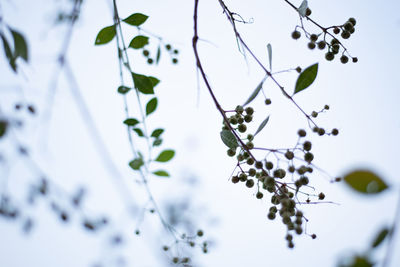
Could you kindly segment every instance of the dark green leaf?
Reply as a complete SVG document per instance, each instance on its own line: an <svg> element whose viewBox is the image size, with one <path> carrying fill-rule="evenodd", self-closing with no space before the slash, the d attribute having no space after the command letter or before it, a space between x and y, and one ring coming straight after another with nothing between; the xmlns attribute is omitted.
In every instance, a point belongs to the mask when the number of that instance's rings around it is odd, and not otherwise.
<svg viewBox="0 0 400 267"><path fill-rule="evenodd" d="M375 238L372 244L371 245L372 248L375 248L379 246L384 240L386 238L390 232L389 228L386 228L386 227L382 229Z"/></svg>
<svg viewBox="0 0 400 267"><path fill-rule="evenodd" d="M164 129L159 128L157 129L156 129L152 132L151 137L153 137L158 138L164 131Z"/></svg>
<svg viewBox="0 0 400 267"><path fill-rule="evenodd" d="M134 37L131 41L129 45L129 47L136 49L138 49L142 48L149 43L149 37L141 35L137 35L139 36Z"/></svg>
<svg viewBox="0 0 400 267"><path fill-rule="evenodd" d="M116 33L116 29L115 25L114 25L103 28L102 31L101 29L97 36L95 41L95 45L100 45L108 43L115 37Z"/></svg>
<svg viewBox="0 0 400 267"><path fill-rule="evenodd" d="M27 63L28 59L28 49L26 41L22 34L14 30L10 29L11 32L14 40L14 47L15 51L14 52L14 56L15 58L19 57L23 58Z"/></svg>
<svg viewBox="0 0 400 267"><path fill-rule="evenodd" d="M270 43L267 44L268 56L269 60L270 70L272 70L272 47Z"/></svg>
<svg viewBox="0 0 400 267"><path fill-rule="evenodd" d="M153 88L157 86L159 84L160 80L152 76L148 76L149 80L150 79L153 86Z"/></svg>
<svg viewBox="0 0 400 267"><path fill-rule="evenodd" d="M129 93L128 92L132 89L129 87L123 86L119 86L118 89L118 93L123 94Z"/></svg>
<svg viewBox="0 0 400 267"><path fill-rule="evenodd" d="M140 123L137 119L133 118L129 118L125 120L124 123L125 124L129 126L134 126L139 123Z"/></svg>
<svg viewBox="0 0 400 267"><path fill-rule="evenodd" d="M356 170L344 176L344 180L350 187L358 192L365 194L376 194L381 192L388 188L388 186L379 176L372 172L367 170Z"/></svg>
<svg viewBox="0 0 400 267"><path fill-rule="evenodd" d="M266 125L268 123L269 119L270 116L268 116L260 125L254 135L254 136L256 135L263 130L263 129Z"/></svg>
<svg viewBox="0 0 400 267"><path fill-rule="evenodd" d="M296 82L294 93L295 94L305 89L311 85L314 81L316 78L318 71L318 63L316 63L306 68L299 76Z"/></svg>
<svg viewBox="0 0 400 267"><path fill-rule="evenodd" d="M133 128L132 130L136 132L137 133L139 137L144 137L144 135L143 131L139 128Z"/></svg>
<svg viewBox="0 0 400 267"><path fill-rule="evenodd" d="M152 113L156 110L158 102L157 98L155 97L151 99L146 105L146 116Z"/></svg>
<svg viewBox="0 0 400 267"><path fill-rule="evenodd" d="M170 177L169 173L163 170L157 170L159 171L154 171L153 174L158 176L165 177Z"/></svg>
<svg viewBox="0 0 400 267"><path fill-rule="evenodd" d="M149 17L145 15L140 13L135 13L131 15L123 20L126 23L133 26L139 26L145 22L148 18Z"/></svg>
<svg viewBox="0 0 400 267"><path fill-rule="evenodd" d="M161 53L161 49L159 44L157 51L156 58L156 64L158 64L160 59Z"/></svg>
<svg viewBox="0 0 400 267"><path fill-rule="evenodd" d="M129 162L129 166L133 169L135 170L139 170L142 165L143 167L144 163L142 158L137 158Z"/></svg>
<svg viewBox="0 0 400 267"><path fill-rule="evenodd" d="M267 78L269 76L266 76L259 84L252 93L248 99L243 105L244 106L248 104L255 99L255 98L258 94L262 88L263 84Z"/></svg>
<svg viewBox="0 0 400 267"><path fill-rule="evenodd" d="M238 143L236 138L233 133L229 130L223 130L220 132L220 136L224 144L228 147L232 149L236 149L238 147Z"/></svg>
<svg viewBox="0 0 400 267"><path fill-rule="evenodd" d="M161 152L155 160L155 161L160 162L166 162L170 160L174 157L175 153L175 151L173 150L165 150Z"/></svg>
<svg viewBox="0 0 400 267"><path fill-rule="evenodd" d="M6 132L8 124L7 121L3 120L0 120L0 138L3 137Z"/></svg>
<svg viewBox="0 0 400 267"><path fill-rule="evenodd" d="M154 146L160 146L162 143L162 139L158 138L154 140L153 145Z"/></svg>
<svg viewBox="0 0 400 267"><path fill-rule="evenodd" d="M135 73L132 72L132 74L135 86L139 91L140 92L144 94L154 94L153 85L152 80L147 76Z"/></svg>
<svg viewBox="0 0 400 267"><path fill-rule="evenodd" d="M9 44L5 36L2 35L4 34L0 34L1 38L3 42L3 46L5 53L6 56L9 62L10 66L13 70L15 73L17 69L15 62L15 59L12 52Z"/></svg>

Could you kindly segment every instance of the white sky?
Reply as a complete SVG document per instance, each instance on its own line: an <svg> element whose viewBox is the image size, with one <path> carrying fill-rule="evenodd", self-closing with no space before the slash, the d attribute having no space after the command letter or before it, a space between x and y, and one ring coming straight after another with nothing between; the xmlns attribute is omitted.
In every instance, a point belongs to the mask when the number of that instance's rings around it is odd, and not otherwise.
<svg viewBox="0 0 400 267"><path fill-rule="evenodd" d="M313 13L312 17L323 25L340 24L354 16L357 20L356 33L345 43L351 53L359 58L359 63L343 65L338 61L326 62L321 51L308 51L304 38L294 42L289 36L298 22L295 12L283 1L226 1L227 6L247 19L253 18L255 23L239 26L240 30L250 46L267 63L266 43L271 43L273 48L273 69L277 71L298 66L305 67L320 61L319 74L314 84L295 98L306 111L319 110L327 103L332 108L316 120L329 128L336 127L341 130L338 137L312 137L315 163L333 175L340 175L359 166L374 169L391 185L391 190L382 196L367 198L357 195L341 184L332 184L315 174L311 179L314 186L327 195L327 199L341 205L311 205L303 208L309 221L308 230L318 236L316 240L303 236L295 238L295 250L286 249L285 230L280 221L268 221L265 202L256 200L252 191L239 184L233 185L228 179L236 163L226 156L226 148L219 139L221 119L202 83L198 92L193 52L191 48L193 1L153 1L119 1L121 18L139 11L150 16L144 27L180 49L179 64L174 67L163 53L160 66L147 66L139 52L129 51L137 72L153 74L162 81L155 89L160 101L158 111L149 118L149 127L165 127L164 148L175 148L178 154L172 163L165 165L172 175L172 179L153 179L150 183L159 201L193 193L194 211L199 224L216 243L208 255L201 255L199 259L203 266L335 266L339 258L351 251L364 251L379 228L392 221L399 191L398 158L400 129L397 79L398 73L400 30L399 1L308 1ZM80 184L91 184L87 206L95 214L102 211L112 214L123 229L132 229L111 178L100 158L76 106L64 77L60 78L51 123L44 123L41 117L31 120L21 136L34 150L35 157L57 183L72 191ZM138 201L142 198L127 163L131 160L126 131L121 122L125 119L121 96L115 93L120 81L114 43L99 47L93 45L97 32L112 23L109 1L88 0L84 2L82 17L75 29L68 56L81 90L95 123L113 158ZM30 45L31 63L24 67L26 78L12 74L1 51L0 71L1 105L24 98L37 103L40 115L43 110L56 55L64 34L62 28L53 27L50 22L57 1L26 1L1 2L5 21L25 33ZM0 265L9 267L26 266L87 266L102 253L101 239L82 231L78 224L61 225L44 204L31 211L37 223L31 235L25 237L16 224L0 220ZM249 59L248 65L238 51L230 26L217 2L201 0L199 14L200 37L206 41L199 44L202 59L213 88L223 107L230 109L244 102L263 77L262 71ZM258 138L259 145L283 147L295 142L297 129L306 127L306 120L282 95L272 83L266 82L265 89L274 103L269 109L261 105L263 99L257 97L254 129L269 113L272 119ZM155 219L149 219L141 237L133 236L123 250L129 261L128 266L157 266L161 254L153 252L163 245L158 238L159 228ZM21 194L30 175L22 162L15 162L14 175L8 189ZM277 78L291 91L297 75L283 74ZM199 182L193 192L181 184L182 178L195 176ZM390 266L399 266L400 254L394 254ZM398 232L394 252L400 248ZM135 31L127 30L125 35L134 37Z"/></svg>

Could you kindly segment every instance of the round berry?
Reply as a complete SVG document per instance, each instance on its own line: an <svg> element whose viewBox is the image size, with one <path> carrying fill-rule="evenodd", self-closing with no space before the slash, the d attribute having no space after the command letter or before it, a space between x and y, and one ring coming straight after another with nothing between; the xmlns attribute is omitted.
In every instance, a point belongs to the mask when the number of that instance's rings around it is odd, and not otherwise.
<svg viewBox="0 0 400 267"><path fill-rule="evenodd" d="M345 30L349 31L354 28L353 24L350 22L346 22L343 27L344 27Z"/></svg>
<svg viewBox="0 0 400 267"><path fill-rule="evenodd" d="M148 57L150 53L149 52L148 50L143 50L143 55L146 57Z"/></svg>
<svg viewBox="0 0 400 267"><path fill-rule="evenodd" d="M265 163L266 169L271 170L273 167L274 166L272 162L268 161Z"/></svg>
<svg viewBox="0 0 400 267"><path fill-rule="evenodd" d="M173 51L174 54L178 54L179 52L179 50L175 49Z"/></svg>
<svg viewBox="0 0 400 267"><path fill-rule="evenodd" d="M235 108L235 111L240 114L243 113L244 109L243 106L239 105Z"/></svg>
<svg viewBox="0 0 400 267"><path fill-rule="evenodd" d="M337 27L336 26L333 30L333 31L335 34L339 34L340 33L340 29Z"/></svg>
<svg viewBox="0 0 400 267"><path fill-rule="evenodd" d="M358 58L357 57L353 57L352 60L353 63L357 63L358 62Z"/></svg>
<svg viewBox="0 0 400 267"><path fill-rule="evenodd" d="M178 63L178 59L177 58L173 58L172 61L173 64L177 64Z"/></svg>
<svg viewBox="0 0 400 267"><path fill-rule="evenodd" d="M258 199L262 199L263 197L263 193L259 192L257 192L256 197Z"/></svg>
<svg viewBox="0 0 400 267"><path fill-rule="evenodd" d="M248 171L248 175L254 177L256 174L256 170L254 168L250 168Z"/></svg>
<svg viewBox="0 0 400 267"><path fill-rule="evenodd" d="M323 200L325 198L325 194L321 192L318 196L319 200Z"/></svg>
<svg viewBox="0 0 400 267"><path fill-rule="evenodd" d="M305 137L306 135L306 131L304 129L300 129L298 132L299 137Z"/></svg>
<svg viewBox="0 0 400 267"><path fill-rule="evenodd" d="M309 164L314 158L314 157L312 153L308 152L304 155L304 160L308 162Z"/></svg>
<svg viewBox="0 0 400 267"><path fill-rule="evenodd" d="M318 113L315 111L314 110L311 114L312 117L315 118L318 116Z"/></svg>
<svg viewBox="0 0 400 267"><path fill-rule="evenodd" d="M332 134L332 135L336 136L336 135L340 134L339 133L338 129L334 128L334 130L333 128L331 132Z"/></svg>
<svg viewBox="0 0 400 267"><path fill-rule="evenodd" d="M318 130L318 134L321 136L325 134L325 130L323 128L319 128Z"/></svg>
<svg viewBox="0 0 400 267"><path fill-rule="evenodd" d="M334 54L331 52L327 52L325 55L325 59L329 61L332 61L334 58Z"/></svg>
<svg viewBox="0 0 400 267"><path fill-rule="evenodd" d="M299 31L295 30L296 31L292 32L292 38L296 40L300 38L301 37L301 33Z"/></svg>
<svg viewBox="0 0 400 267"><path fill-rule="evenodd" d="M318 37L319 36L315 34L311 34L310 36L310 40L315 42L316 40L317 42Z"/></svg>
<svg viewBox="0 0 400 267"><path fill-rule="evenodd" d="M295 70L299 73L301 73L302 70L301 67L298 66L298 68L297 66Z"/></svg>
<svg viewBox="0 0 400 267"><path fill-rule="evenodd" d="M233 176L231 180L233 184L234 183L235 184L239 182L239 177L237 176Z"/></svg>
<svg viewBox="0 0 400 267"><path fill-rule="evenodd" d="M288 151L285 153L285 157L289 160L292 160L294 157L294 153L292 151Z"/></svg>
<svg viewBox="0 0 400 267"><path fill-rule="evenodd" d="M252 121L253 117L250 115L245 115L244 120L244 121L248 123Z"/></svg>
<svg viewBox="0 0 400 267"><path fill-rule="evenodd" d="M252 115L254 113L254 109L251 107L247 107L245 110L245 111L248 115Z"/></svg>
<svg viewBox="0 0 400 267"><path fill-rule="evenodd" d="M236 152L234 149L228 149L227 151L227 155L231 157L235 156Z"/></svg>
<svg viewBox="0 0 400 267"><path fill-rule="evenodd" d="M340 58L341 63L346 64L348 61L348 57L346 55L342 55Z"/></svg>
<svg viewBox="0 0 400 267"><path fill-rule="evenodd" d="M201 230L198 230L197 232L197 236L202 237L204 234L205 233Z"/></svg>
<svg viewBox="0 0 400 267"><path fill-rule="evenodd" d="M244 124L239 124L238 128L239 132L243 133L247 130L247 126Z"/></svg>
<svg viewBox="0 0 400 267"><path fill-rule="evenodd" d="M254 137L252 134L248 134L247 137L248 140L251 141L255 138Z"/></svg>
<svg viewBox="0 0 400 267"><path fill-rule="evenodd" d="M251 142L247 142L246 145L248 149L253 149L254 148L254 144Z"/></svg>
<svg viewBox="0 0 400 267"><path fill-rule="evenodd" d="M326 42L324 41L319 41L318 44L317 43L319 49L322 50L326 47Z"/></svg>
<svg viewBox="0 0 400 267"><path fill-rule="evenodd" d="M325 105L324 108L325 110L329 110L330 109L329 105Z"/></svg>
<svg viewBox="0 0 400 267"><path fill-rule="evenodd" d="M306 16L310 16L312 12L313 11L309 8L307 8L305 14Z"/></svg>
<svg viewBox="0 0 400 267"><path fill-rule="evenodd" d="M246 187L251 188L254 186L254 180L252 179L250 179L246 181Z"/></svg>
<svg viewBox="0 0 400 267"><path fill-rule="evenodd" d="M349 31L345 30L346 31L342 31L341 36L343 39L348 39L350 37L351 33Z"/></svg>
<svg viewBox="0 0 400 267"><path fill-rule="evenodd" d="M353 26L357 25L356 24L356 19L352 17L347 20L351 23L352 23Z"/></svg>
<svg viewBox="0 0 400 267"><path fill-rule="evenodd" d="M168 44L164 47L168 50L171 50L172 46L169 44Z"/></svg>
<svg viewBox="0 0 400 267"><path fill-rule="evenodd" d="M272 103L271 99L267 98L266 100L265 98L265 103L266 105L270 105Z"/></svg>
<svg viewBox="0 0 400 267"><path fill-rule="evenodd" d="M309 141L305 141L303 144L303 149L306 151L310 151L312 147L312 143Z"/></svg>
<svg viewBox="0 0 400 267"><path fill-rule="evenodd" d="M316 234L312 234L311 237L312 239L316 239L317 238Z"/></svg>
<svg viewBox="0 0 400 267"><path fill-rule="evenodd" d="M276 216L275 213L271 212L269 213L268 214L268 219L273 220L277 217Z"/></svg>
<svg viewBox="0 0 400 267"><path fill-rule="evenodd" d="M316 46L315 42L312 41L308 43L308 48L310 49L314 49Z"/></svg>
<svg viewBox="0 0 400 267"><path fill-rule="evenodd" d="M248 158L246 162L248 165L253 165L254 163L254 159L252 158Z"/></svg>

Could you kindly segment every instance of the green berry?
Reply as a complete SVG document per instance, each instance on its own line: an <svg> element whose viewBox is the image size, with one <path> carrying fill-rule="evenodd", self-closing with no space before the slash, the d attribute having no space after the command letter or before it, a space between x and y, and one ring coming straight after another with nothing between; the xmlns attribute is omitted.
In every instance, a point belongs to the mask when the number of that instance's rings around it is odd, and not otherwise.
<svg viewBox="0 0 400 267"><path fill-rule="evenodd" d="M303 184L301 185L307 185L309 183L309 179L305 176L303 176L300 178L300 182Z"/></svg>
<svg viewBox="0 0 400 267"><path fill-rule="evenodd" d="M254 159L252 158L248 158L247 161L248 166L249 165L253 165L254 163Z"/></svg>
<svg viewBox="0 0 400 267"><path fill-rule="evenodd" d="M319 49L322 50L326 47L326 42L324 41L319 41L317 44Z"/></svg>
<svg viewBox="0 0 400 267"><path fill-rule="evenodd" d="M172 262L173 260L173 263L177 264L179 262L179 258L177 257L173 257Z"/></svg>
<svg viewBox="0 0 400 267"><path fill-rule="evenodd" d="M302 234L303 230L301 227L302 226L299 226L295 228L296 235L297 234L299 235Z"/></svg>
<svg viewBox="0 0 400 267"><path fill-rule="evenodd" d="M167 246L163 246L163 250L166 251L170 250L169 249L169 247Z"/></svg>
<svg viewBox="0 0 400 267"><path fill-rule="evenodd" d="M197 236L202 237L204 234L205 233L201 230L198 230L197 232Z"/></svg>
<svg viewBox="0 0 400 267"><path fill-rule="evenodd" d="M305 137L306 135L306 131L303 129L299 129L298 132L299 137Z"/></svg>
<svg viewBox="0 0 400 267"><path fill-rule="evenodd" d="M263 193L259 192L257 192L256 197L258 199L262 199L263 197Z"/></svg>
<svg viewBox="0 0 400 267"><path fill-rule="evenodd" d="M251 142L247 142L246 145L248 149L253 149L254 148L254 144Z"/></svg>
<svg viewBox="0 0 400 267"><path fill-rule="evenodd" d="M246 181L246 187L251 188L255 185L253 184L255 184L253 179L250 179Z"/></svg>
<svg viewBox="0 0 400 267"><path fill-rule="evenodd" d="M266 100L265 98L265 103L266 105L270 105L272 103L271 99L267 98Z"/></svg>
<svg viewBox="0 0 400 267"><path fill-rule="evenodd" d="M352 23L353 26L357 25L356 24L356 19L352 17L347 20L351 23Z"/></svg>
<svg viewBox="0 0 400 267"><path fill-rule="evenodd" d="M312 117L315 118L318 116L318 113L315 111L314 110L311 114Z"/></svg>
<svg viewBox="0 0 400 267"><path fill-rule="evenodd" d="M231 157L235 156L236 152L234 149L228 149L227 151L227 155Z"/></svg>
<svg viewBox="0 0 400 267"><path fill-rule="evenodd" d="M285 156L288 160L292 160L294 157L294 153L293 152L288 150L285 154Z"/></svg>
<svg viewBox="0 0 400 267"><path fill-rule="evenodd" d="M254 109L251 107L247 107L245 110L245 111L248 115L252 115L254 113Z"/></svg>
<svg viewBox="0 0 400 267"><path fill-rule="evenodd" d="M255 138L254 137L252 134L248 134L247 137L248 140L251 141Z"/></svg>
<svg viewBox="0 0 400 267"><path fill-rule="evenodd" d="M254 168L250 168L248 171L248 175L254 177L256 174L256 170Z"/></svg>
<svg viewBox="0 0 400 267"><path fill-rule="evenodd" d="M295 171L295 167L294 166L290 166L289 165L288 170L290 173L294 173Z"/></svg>
<svg viewBox="0 0 400 267"><path fill-rule="evenodd" d="M235 108L235 110L238 114L242 114L244 110L243 106L239 105Z"/></svg>
<svg viewBox="0 0 400 267"><path fill-rule="evenodd" d="M333 53L336 54L338 54L340 49L340 45L338 44L333 44L331 48Z"/></svg>
<svg viewBox="0 0 400 267"><path fill-rule="evenodd" d="M325 105L324 108L325 110L329 110L330 106L329 108L329 105Z"/></svg>
<svg viewBox="0 0 400 267"><path fill-rule="evenodd" d="M244 120L244 121L248 123L252 121L253 117L250 115L245 115Z"/></svg>
<svg viewBox="0 0 400 267"><path fill-rule="evenodd" d="M243 182L246 181L247 181L247 174L243 173L242 172L239 176L239 180Z"/></svg>
<svg viewBox="0 0 400 267"><path fill-rule="evenodd" d="M340 33L340 29L337 27L336 26L333 30L333 31L335 34L339 34Z"/></svg>
<svg viewBox="0 0 400 267"><path fill-rule="evenodd" d="M268 214L268 219L273 220L277 217L276 216L275 213L271 212L269 213Z"/></svg>
<svg viewBox="0 0 400 267"><path fill-rule="evenodd" d="M238 128L239 132L243 133L247 130L247 126L244 124L239 124Z"/></svg>
<svg viewBox="0 0 400 267"><path fill-rule="evenodd" d="M273 167L274 166L272 162L268 161L265 163L266 169L271 170Z"/></svg>
<svg viewBox="0 0 400 267"><path fill-rule="evenodd" d="M235 184L239 182L239 177L237 176L233 176L231 180L233 184L234 183Z"/></svg>
<svg viewBox="0 0 400 267"><path fill-rule="evenodd" d="M343 26L345 30L349 31L354 28L354 25L350 22L346 22Z"/></svg>
<svg viewBox="0 0 400 267"><path fill-rule="evenodd" d="M348 39L350 37L351 33L349 31L345 30L343 32L342 30L341 37L344 39Z"/></svg>
<svg viewBox="0 0 400 267"><path fill-rule="evenodd" d="M257 161L255 164L255 167L258 169L262 169L263 165L261 161Z"/></svg>
<svg viewBox="0 0 400 267"><path fill-rule="evenodd" d="M319 36L315 34L311 34L310 36L310 40L314 42L317 41L318 37Z"/></svg>
<svg viewBox="0 0 400 267"><path fill-rule="evenodd" d="M307 152L304 156L304 160L308 162L308 163L312 163L311 162L314 158L313 154L309 152Z"/></svg>
<svg viewBox="0 0 400 267"><path fill-rule="evenodd" d="M178 54L180 52L176 49L174 49L173 52L174 54Z"/></svg>

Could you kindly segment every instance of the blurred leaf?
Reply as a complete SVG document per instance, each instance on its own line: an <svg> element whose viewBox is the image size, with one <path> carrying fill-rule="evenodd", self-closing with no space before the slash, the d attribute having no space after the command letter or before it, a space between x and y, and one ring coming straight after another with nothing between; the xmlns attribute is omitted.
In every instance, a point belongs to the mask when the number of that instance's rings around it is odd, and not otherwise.
<svg viewBox="0 0 400 267"><path fill-rule="evenodd" d="M3 42L3 47L5 52L6 58L7 58L11 68L12 68L15 73L17 69L15 62L15 59L13 58L13 54L11 50L10 46L5 36L1 33L0 34L1 38Z"/></svg>
<svg viewBox="0 0 400 267"><path fill-rule="evenodd" d="M145 22L148 18L149 17L145 15L140 13L135 13L131 15L123 20L126 23L133 26L139 26Z"/></svg>
<svg viewBox="0 0 400 267"><path fill-rule="evenodd" d="M311 85L314 81L316 78L318 71L318 63L316 63L306 68L299 76L296 82L294 93L295 94L305 89Z"/></svg>
<svg viewBox="0 0 400 267"><path fill-rule="evenodd" d="M157 98L155 97L151 99L146 105L146 115L148 115L152 113L156 110L158 102Z"/></svg>
<svg viewBox="0 0 400 267"><path fill-rule="evenodd" d="M142 158L137 158L129 162L129 166L133 169L135 170L139 170L142 165L143 167L144 163Z"/></svg>
<svg viewBox="0 0 400 267"><path fill-rule="evenodd" d="M19 57L23 58L27 63L28 59L28 49L26 41L22 34L10 28L14 41L14 47L15 51L14 52L14 56L15 58Z"/></svg>
<svg viewBox="0 0 400 267"><path fill-rule="evenodd" d="M134 118L129 118L127 119L123 122L123 123L129 126L134 126L139 123L141 122Z"/></svg>
<svg viewBox="0 0 400 267"><path fill-rule="evenodd" d="M132 72L132 74L135 86L139 91L140 92L144 94L154 94L153 85L153 84L152 80L148 77L147 76L135 73Z"/></svg>
<svg viewBox="0 0 400 267"><path fill-rule="evenodd" d="M129 45L129 47L136 49L138 49L142 48L149 43L149 37L141 35L137 35L139 36L134 37L131 41Z"/></svg>
<svg viewBox="0 0 400 267"><path fill-rule="evenodd" d="M115 25L111 25L113 26L104 27L106 28L101 29L97 36L95 41L95 45L100 45L108 43L111 41L112 41L116 34L116 29Z"/></svg>
<svg viewBox="0 0 400 267"><path fill-rule="evenodd" d="M161 49L159 44L157 51L156 58L156 64L158 64L160 59L161 53Z"/></svg>
<svg viewBox="0 0 400 267"><path fill-rule="evenodd" d="M254 135L254 136L256 135L263 130L264 126L265 127L269 120L270 116L268 116L260 125Z"/></svg>
<svg viewBox="0 0 400 267"><path fill-rule="evenodd" d="M344 181L352 188L358 192L365 194L376 194L381 192L388 188L387 184L378 176L372 172L367 170L356 170L344 176Z"/></svg>
<svg viewBox="0 0 400 267"><path fill-rule="evenodd" d="M169 173L163 170L157 170L159 171L154 171L153 174L158 176L165 177L170 177Z"/></svg>
<svg viewBox="0 0 400 267"><path fill-rule="evenodd" d="M220 136L224 144L228 147L232 149L236 149L238 146L238 144L236 138L233 133L229 130L223 130L220 132Z"/></svg>
<svg viewBox="0 0 400 267"><path fill-rule="evenodd" d="M173 150L165 150L161 152L155 160L155 161L160 162L166 162L170 160L174 157L175 153L175 151Z"/></svg>
<svg viewBox="0 0 400 267"><path fill-rule="evenodd" d="M124 94L128 93L131 89L130 87L124 86L119 86L117 90L119 92L117 93Z"/></svg>
<svg viewBox="0 0 400 267"><path fill-rule="evenodd" d="M247 100L243 105L244 106L248 104L255 99L255 98L258 94L262 88L263 84L264 83L268 76L266 76L259 84L255 89Z"/></svg>
<svg viewBox="0 0 400 267"><path fill-rule="evenodd" d="M376 248L377 247L383 242L390 232L390 229L386 227L382 229L375 238L371 245L372 248Z"/></svg>
<svg viewBox="0 0 400 267"><path fill-rule="evenodd" d="M308 2L307 0L303 0L299 8L298 9L299 14L303 17L307 16L306 15L306 11L308 7Z"/></svg>
<svg viewBox="0 0 400 267"><path fill-rule="evenodd" d="M162 143L162 139L158 138L154 140L153 145L154 146L160 146Z"/></svg>
<svg viewBox="0 0 400 267"><path fill-rule="evenodd" d="M136 132L137 133L139 137L144 137L144 135L143 131L139 128L133 128L132 130Z"/></svg>
<svg viewBox="0 0 400 267"><path fill-rule="evenodd" d="M272 47L270 43L267 44L268 56L269 60L270 70L272 70Z"/></svg>
<svg viewBox="0 0 400 267"><path fill-rule="evenodd" d="M6 132L8 124L7 121L3 120L0 120L0 138L3 137Z"/></svg>
<svg viewBox="0 0 400 267"><path fill-rule="evenodd" d="M152 132L151 137L153 137L158 138L164 131L164 129L159 128L157 129L156 129Z"/></svg>

